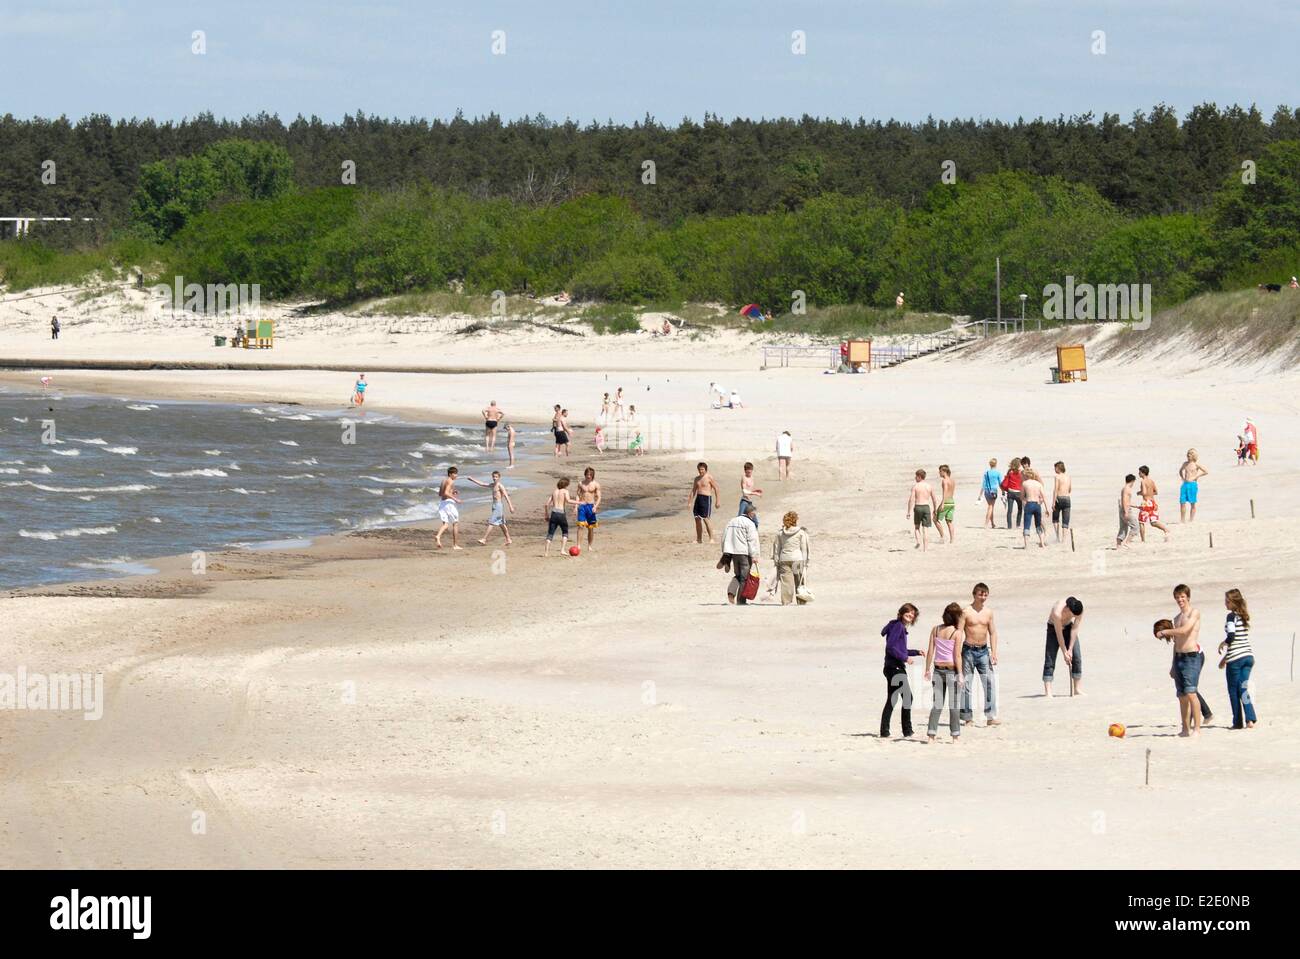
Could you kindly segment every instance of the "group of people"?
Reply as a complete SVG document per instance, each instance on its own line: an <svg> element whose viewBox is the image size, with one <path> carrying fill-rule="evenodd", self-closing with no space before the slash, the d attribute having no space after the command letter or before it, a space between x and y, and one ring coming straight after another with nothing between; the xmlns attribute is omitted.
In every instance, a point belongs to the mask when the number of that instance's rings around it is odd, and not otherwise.
<svg viewBox="0 0 1300 959"><path fill-rule="evenodd" d="M1180 736L1191 737L1199 734L1203 720L1211 720L1212 713L1199 688L1205 655L1200 644L1201 614L1192 604L1191 588L1185 584L1177 584L1172 593L1179 611L1173 620L1163 619L1153 623L1154 636L1173 644L1173 658L1169 674L1174 681L1181 727ZM1219 668L1224 670L1232 716L1232 729L1254 728L1258 720L1249 683L1255 661L1250 639L1250 615L1245 598L1239 589L1233 588L1224 593L1226 614L1224 638L1217 648L1220 655Z"/></svg>
<svg viewBox="0 0 1300 959"><path fill-rule="evenodd" d="M919 609L909 601L899 608L897 616L881 629L885 642L884 669L886 696L880 724L880 738L889 739L893 712L899 709L903 737L913 736L911 708L913 696L907 668L916 658L924 656L924 679L932 684L932 701L927 728L928 742L936 738L943 711L947 705L949 731L954 743L960 738L962 725L971 726L974 721L974 681L977 676L983 689L983 710L986 726L1001 725L997 715L997 683L994 669L998 661L998 636L993 610L988 604L989 587L981 582L973 586L971 602L965 606L952 601L943 609L940 622L930 629L926 652L908 647L908 632L919 616Z"/></svg>
<svg viewBox="0 0 1300 959"><path fill-rule="evenodd" d="M543 556L548 556L556 533L561 533L561 555L570 556L568 511L574 506L576 523L580 530L586 529L586 547L593 551L603 493L594 468L587 467L578 486L578 496L574 497L569 489L570 480L566 477L560 479L542 507L542 513L548 525ZM462 503L456 485L460 477L458 466L449 466L439 488L438 514L440 525L435 535L435 548L443 549L443 537L450 529L453 550L460 550L460 507ZM502 480L501 471L492 471L490 483L466 476L469 482L491 491L491 507L483 537L476 542L486 546L493 529L500 528L506 546L513 545L505 511L512 515L517 511Z"/></svg>
<svg viewBox="0 0 1300 959"><path fill-rule="evenodd" d="M998 636L992 609L988 606L989 586L977 582L969 606L951 603L944 608L939 623L930 629L926 650L909 647L908 636L920 613L913 603L903 603L896 616L880 630L885 640L884 669L886 696L880 723L880 738L889 739L893 714L899 710L903 737L914 735L911 710L913 698L907 667L924 656L924 679L932 684L932 701L927 728L928 741L935 740L945 707L951 736L957 742L962 726L974 723L973 681L977 674L983 686L985 725L998 725L996 668ZM1178 608L1175 618L1155 621L1153 635L1173 644L1173 657L1169 673L1174 682L1181 727L1179 737L1194 737L1213 714L1199 687L1205 655L1200 644L1201 614L1191 603L1191 589L1185 583L1174 586L1173 597ZM1219 668L1224 670L1232 716L1232 729L1250 729L1258 722L1249 680L1255 663L1250 637L1250 614L1243 593L1234 587L1223 594L1226 613L1223 641L1218 645ZM1051 698L1057 659L1063 659L1070 673L1070 696L1082 695L1083 658L1080 638L1085 606L1077 597L1069 596L1054 603L1047 618L1042 677L1045 697Z"/></svg>

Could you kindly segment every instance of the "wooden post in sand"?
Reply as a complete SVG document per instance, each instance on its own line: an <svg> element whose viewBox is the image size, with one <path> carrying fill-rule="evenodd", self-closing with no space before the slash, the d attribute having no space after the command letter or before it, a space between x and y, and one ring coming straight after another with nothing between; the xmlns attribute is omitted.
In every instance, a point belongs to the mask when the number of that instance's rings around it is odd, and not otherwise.
<svg viewBox="0 0 1300 959"><path fill-rule="evenodd" d="M1213 549L1214 544L1213 543L1213 535L1212 530L1209 534L1209 548Z"/></svg>
<svg viewBox="0 0 1300 959"><path fill-rule="evenodd" d="M1250 504L1251 514L1252 520L1255 519L1255 503L1252 497L1250 500Z"/></svg>
<svg viewBox="0 0 1300 959"><path fill-rule="evenodd" d="M1145 752L1145 785L1149 786L1150 763L1151 749L1147 748Z"/></svg>
<svg viewBox="0 0 1300 959"><path fill-rule="evenodd" d="M1070 530L1070 534L1071 548L1072 552L1075 552L1075 542L1074 531L1072 527Z"/></svg>
<svg viewBox="0 0 1300 959"><path fill-rule="evenodd" d="M1296 640L1296 633L1293 632L1291 647L1290 674L1290 681L1294 683L1295 644Z"/></svg>

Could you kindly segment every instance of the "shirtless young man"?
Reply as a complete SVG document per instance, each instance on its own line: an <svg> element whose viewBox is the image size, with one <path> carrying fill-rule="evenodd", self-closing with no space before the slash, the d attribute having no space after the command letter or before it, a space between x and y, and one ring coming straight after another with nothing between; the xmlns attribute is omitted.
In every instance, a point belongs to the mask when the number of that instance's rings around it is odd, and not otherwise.
<svg viewBox="0 0 1300 959"><path fill-rule="evenodd" d="M515 453L516 431L512 424L506 424L507 436L507 446L509 461L508 468L514 468L515 464Z"/></svg>
<svg viewBox="0 0 1300 959"><path fill-rule="evenodd" d="M755 487L755 480L753 475L754 467L753 462L746 462L743 466L743 472L740 482L740 500L737 515L744 515L746 506L751 505L756 506L756 499L763 494L763 489Z"/></svg>
<svg viewBox="0 0 1300 959"><path fill-rule="evenodd" d="M704 534L707 533L709 543L713 542L709 520L713 510L717 505L720 495L720 491L715 480L708 471L708 464L700 461L697 465L697 476L694 480L688 498L687 508L692 510L694 516L697 544L702 543Z"/></svg>
<svg viewBox="0 0 1300 959"><path fill-rule="evenodd" d="M557 481L556 487L543 506L543 513L547 516L548 524L544 557L548 557L554 535L557 530L562 532L561 555L568 557L568 530L567 509L569 505L576 505L579 501L568 492L570 481L567 477Z"/></svg>
<svg viewBox="0 0 1300 959"><path fill-rule="evenodd" d="M1149 477L1149 468L1143 465L1139 469L1141 504L1139 511L1139 528L1141 541L1145 542L1146 527L1148 523L1164 533L1166 542L1170 539L1169 529L1159 520L1158 507L1155 497L1158 493L1156 483Z"/></svg>
<svg viewBox="0 0 1300 959"><path fill-rule="evenodd" d="M1031 524L1035 525L1040 548L1045 548L1045 533L1043 517L1048 507L1045 490L1037 471L1031 468L1025 470L1022 487L1024 509L1022 533L1022 548L1027 549L1029 532Z"/></svg>
<svg viewBox="0 0 1300 959"><path fill-rule="evenodd" d="M935 519L935 527L941 541L943 541L945 525L947 530L949 545L954 542L955 483L950 467L945 464L939 466L939 471L941 491L941 503L937 511Z"/></svg>
<svg viewBox="0 0 1300 959"><path fill-rule="evenodd" d="M1195 449L1189 449L1186 454L1187 458L1180 468L1179 475L1181 482L1179 497L1180 517L1180 522L1189 522L1188 509L1190 505L1190 521L1194 521L1196 516L1199 487L1199 479L1208 475L1208 471L1199 463L1198 454Z"/></svg>
<svg viewBox="0 0 1300 959"><path fill-rule="evenodd" d="M510 546L512 542L506 522L504 510L508 507L511 514L516 511L505 488L501 482L501 475L499 471L493 471L491 483L484 483L471 477L466 477L470 482L481 487L492 489L492 506L487 528L483 538L477 541L482 545L486 545L492 527L501 527L505 537L505 545Z"/></svg>
<svg viewBox="0 0 1300 959"><path fill-rule="evenodd" d="M1070 528L1072 479L1068 474L1065 464L1061 461L1057 461L1054 465L1055 472L1051 506L1051 517L1057 543L1061 542L1062 530Z"/></svg>
<svg viewBox="0 0 1300 959"><path fill-rule="evenodd" d="M446 476L440 484L438 513L442 523L435 536L436 549L442 549L441 537L448 528L452 528L453 549L461 550L459 543L459 519L458 506L461 502L455 487L458 473L458 468L448 467Z"/></svg>
<svg viewBox="0 0 1300 959"><path fill-rule="evenodd" d="M1173 660L1169 676L1174 679L1181 725L1180 737L1199 736L1203 713L1207 721L1211 718L1208 706L1198 692L1199 678L1205 658L1199 643L1201 620L1200 612L1190 604L1191 588L1184 584L1178 584L1172 593L1179 609L1172 628L1156 631L1157 637L1172 641L1174 645Z"/></svg>
<svg viewBox="0 0 1300 959"><path fill-rule="evenodd" d="M1083 615L1083 604L1076 598L1072 596L1056 603L1051 610L1047 623L1043 681L1046 698L1052 696L1051 689L1058 652L1062 653L1065 663L1069 668L1071 680L1071 695L1081 695L1082 658L1079 637Z"/></svg>
<svg viewBox="0 0 1300 959"><path fill-rule="evenodd" d="M996 716L997 706L996 675L993 670L997 663L998 636L993 611L987 604L990 588L981 581L973 587L971 604L963 609L957 628L958 632L964 635L962 651L962 668L964 684L961 707L961 721L969 726L973 721L973 704L972 685L973 673L978 672L984 692L984 712L987 726L1001 725Z"/></svg>
<svg viewBox="0 0 1300 959"><path fill-rule="evenodd" d="M1126 474L1119 498L1119 529L1117 535L1116 549L1125 549L1130 548L1128 543L1137 527L1137 505L1135 501L1136 491L1136 477L1132 474Z"/></svg>
<svg viewBox="0 0 1300 959"><path fill-rule="evenodd" d="M933 489L925 479L927 472L923 469L918 469L915 474L916 481L910 492L905 515L911 516L914 527L915 548L925 551L927 534L925 530L932 526L931 515L938 512L939 502Z"/></svg>
<svg viewBox="0 0 1300 959"><path fill-rule="evenodd" d="M495 447L495 441L497 428L504 416L503 412L493 399L488 406L481 412L484 418L485 436L485 450L492 451Z"/></svg>
<svg viewBox="0 0 1300 959"><path fill-rule="evenodd" d="M580 529L585 528L587 532L587 548L594 552L594 533L598 524L597 514L602 500L601 486L595 477L595 470L589 467L584 470L583 478L578 485L579 495L577 513L577 525Z"/></svg>

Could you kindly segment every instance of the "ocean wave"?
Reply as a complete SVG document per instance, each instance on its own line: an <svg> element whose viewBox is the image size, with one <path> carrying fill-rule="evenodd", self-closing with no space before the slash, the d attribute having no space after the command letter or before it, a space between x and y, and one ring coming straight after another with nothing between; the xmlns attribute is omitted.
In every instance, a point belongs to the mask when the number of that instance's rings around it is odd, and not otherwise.
<svg viewBox="0 0 1300 959"><path fill-rule="evenodd" d="M238 488L229 488L222 491L226 492L230 492L242 495L264 495L274 492L274 490L251 490L242 487Z"/></svg>
<svg viewBox="0 0 1300 959"><path fill-rule="evenodd" d="M57 455L70 456L80 456L80 450L73 449L67 450L60 450L56 449L51 451Z"/></svg>
<svg viewBox="0 0 1300 959"><path fill-rule="evenodd" d="M207 455L213 455L211 456L221 455L221 450L204 450L203 452Z"/></svg>
<svg viewBox="0 0 1300 959"><path fill-rule="evenodd" d="M363 475L362 478L376 482L393 485L409 486L428 482L428 477L413 477L385 478L372 475Z"/></svg>
<svg viewBox="0 0 1300 959"><path fill-rule="evenodd" d="M462 455L466 452L465 448L461 447L425 442L418 448L421 450L434 453L445 456L450 455Z"/></svg>
<svg viewBox="0 0 1300 959"><path fill-rule="evenodd" d="M364 488L363 487L363 491L372 495L379 496L383 496L385 493L384 489Z"/></svg>
<svg viewBox="0 0 1300 959"><path fill-rule="evenodd" d="M309 473L302 473L300 474L278 474L280 479L290 480L315 478L315 474Z"/></svg>
<svg viewBox="0 0 1300 959"><path fill-rule="evenodd" d="M28 486L46 492L71 493L95 493L152 491L158 487L142 484L133 484L103 487L61 487L44 485L27 480L5 482L4 486Z"/></svg>
<svg viewBox="0 0 1300 959"><path fill-rule="evenodd" d="M286 420L303 421L310 421L314 419L312 416L305 414L299 414L295 415L290 415L282 416L281 418Z"/></svg>
<svg viewBox="0 0 1300 959"><path fill-rule="evenodd" d="M24 424L29 422L29 419L26 417L10 417L15 422Z"/></svg>
<svg viewBox="0 0 1300 959"><path fill-rule="evenodd" d="M128 404L127 408L132 410L141 411L150 411L158 408L157 404Z"/></svg>
<svg viewBox="0 0 1300 959"><path fill-rule="evenodd" d="M29 531L21 528L19 532L20 537L44 540L48 541L63 538L73 538L85 535L109 535L117 532L117 526L109 526L105 527L85 527L69 529L58 531Z"/></svg>
<svg viewBox="0 0 1300 959"><path fill-rule="evenodd" d="M290 461L290 465L314 466L318 465L318 461L314 456L303 460Z"/></svg>
<svg viewBox="0 0 1300 959"><path fill-rule="evenodd" d="M278 442L282 445L296 447L300 445L296 441L288 440L279 440Z"/></svg>
<svg viewBox="0 0 1300 959"><path fill-rule="evenodd" d="M161 471L149 470L149 474L163 478L173 478L203 476L206 477L225 477L229 475L223 470L215 468L209 468L205 469L196 469L173 473Z"/></svg>
<svg viewBox="0 0 1300 959"><path fill-rule="evenodd" d="M47 465L43 465L39 467L25 467L24 472L42 475L48 475L53 473L52 468Z"/></svg>
<svg viewBox="0 0 1300 959"><path fill-rule="evenodd" d="M135 455L138 451L138 447L107 447L105 451L124 456Z"/></svg>
<svg viewBox="0 0 1300 959"><path fill-rule="evenodd" d="M0 468L0 473L7 474L17 475L20 471L15 468Z"/></svg>
<svg viewBox="0 0 1300 959"><path fill-rule="evenodd" d="M71 438L73 442L83 443L82 444L103 446L107 446L107 441L101 438L84 439L78 438Z"/></svg>

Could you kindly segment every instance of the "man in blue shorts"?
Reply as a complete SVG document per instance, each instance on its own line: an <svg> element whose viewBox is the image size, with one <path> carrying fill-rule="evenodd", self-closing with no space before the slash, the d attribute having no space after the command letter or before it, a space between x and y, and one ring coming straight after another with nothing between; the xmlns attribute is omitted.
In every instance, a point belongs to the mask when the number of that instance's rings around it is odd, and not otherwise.
<svg viewBox="0 0 1300 959"><path fill-rule="evenodd" d="M595 478L595 470L589 467L584 470L583 478L579 485L579 504L577 508L577 525L580 529L585 528L587 532L587 548L594 552L594 533L598 523L597 514L602 498L600 483Z"/></svg>

